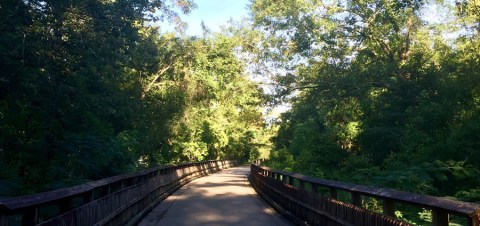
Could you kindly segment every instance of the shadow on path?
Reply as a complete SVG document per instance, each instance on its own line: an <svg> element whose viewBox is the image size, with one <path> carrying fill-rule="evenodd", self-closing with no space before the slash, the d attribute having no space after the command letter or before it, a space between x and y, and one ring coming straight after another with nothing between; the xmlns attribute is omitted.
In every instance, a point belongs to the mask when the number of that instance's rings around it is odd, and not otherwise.
<svg viewBox="0 0 480 226"><path fill-rule="evenodd" d="M226 169L219 172L193 181L183 187L163 201L148 214L139 224L139 226L178 225L280 225L292 225L259 197L251 187L247 179L249 171L249 166Z"/></svg>

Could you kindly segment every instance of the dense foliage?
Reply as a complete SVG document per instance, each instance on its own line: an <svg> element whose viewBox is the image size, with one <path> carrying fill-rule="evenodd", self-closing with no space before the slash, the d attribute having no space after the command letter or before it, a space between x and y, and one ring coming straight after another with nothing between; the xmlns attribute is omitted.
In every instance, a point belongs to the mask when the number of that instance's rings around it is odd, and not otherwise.
<svg viewBox="0 0 480 226"><path fill-rule="evenodd" d="M76 184L160 164L223 158L235 158L246 161L257 158L268 142L262 135L265 131L260 107L263 103L262 93L257 84L249 80L243 65L235 56L238 42L231 36L209 34L201 38L191 38L170 34L159 35L157 28L146 25L161 19L179 23L177 11L187 13L196 6L189 0L122 1L104 0L8 0L0 2L0 196L10 196L47 190Z"/></svg>
<svg viewBox="0 0 480 226"><path fill-rule="evenodd" d="M8 0L0 2L0 196L11 196L63 187L155 165L209 159L236 159L248 161L271 154L268 164L274 167L300 172L317 177L394 188L406 191L453 197L467 201L480 202L480 46L480 7L476 1L460 0L454 4L449 1L349 0L331 1L309 0L251 0L252 20L233 24L220 33L211 33L206 29L203 37L187 37L174 33L158 34L158 28L147 25L162 18L182 26L176 11L187 13L196 6L189 0L120 1L108 0ZM285 101L292 106L273 125L278 131L272 140L262 112L266 102L276 105ZM252 82L250 74L257 74L263 84L273 83L272 96L265 95L259 82Z"/></svg>
<svg viewBox="0 0 480 226"><path fill-rule="evenodd" d="M477 1L459 1L455 4L445 1L349 0L340 1L290 0L283 1L257 0L252 3L251 7L257 28L269 34L270 53L263 55L285 68L276 75L277 96L290 98L293 107L278 120L279 131L274 139L275 149L271 154L270 165L319 177L394 188L406 191L443 196L453 196L462 200L480 202L480 145L479 141L480 125L480 7Z"/></svg>

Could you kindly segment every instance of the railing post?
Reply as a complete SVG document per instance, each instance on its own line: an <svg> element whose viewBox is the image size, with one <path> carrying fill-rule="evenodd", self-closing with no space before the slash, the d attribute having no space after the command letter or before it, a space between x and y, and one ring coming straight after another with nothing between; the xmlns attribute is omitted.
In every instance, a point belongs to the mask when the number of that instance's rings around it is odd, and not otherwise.
<svg viewBox="0 0 480 226"><path fill-rule="evenodd" d="M338 197L338 193L336 188L331 187L329 193L330 193L330 197L333 199L337 199Z"/></svg>
<svg viewBox="0 0 480 226"><path fill-rule="evenodd" d="M384 199L383 202L383 214L389 216L394 217L395 215L395 204L392 200L388 199Z"/></svg>
<svg viewBox="0 0 480 226"><path fill-rule="evenodd" d="M94 199L94 194L93 190L91 190L87 192L83 195L83 200L84 204L92 202Z"/></svg>
<svg viewBox="0 0 480 226"><path fill-rule="evenodd" d="M127 187L125 183L125 180L122 180L121 183L121 190L125 189ZM155 172L153 173L151 178L154 178L155 176Z"/></svg>
<svg viewBox="0 0 480 226"><path fill-rule="evenodd" d="M352 201L352 205L353 204L360 207L362 206L362 198L360 194L356 192L351 192Z"/></svg>
<svg viewBox="0 0 480 226"><path fill-rule="evenodd" d="M294 184L294 178L290 176L288 176L288 184L293 186Z"/></svg>
<svg viewBox="0 0 480 226"><path fill-rule="evenodd" d="M22 215L22 226L27 226L34 225L38 224L38 208L37 210L36 206L25 211Z"/></svg>
<svg viewBox="0 0 480 226"><path fill-rule="evenodd" d="M448 226L449 224L449 214L445 211L441 209L433 209L432 214L432 225L437 226Z"/></svg>
<svg viewBox="0 0 480 226"><path fill-rule="evenodd" d="M4 214L0 213L0 226L7 226L7 218Z"/></svg>
<svg viewBox="0 0 480 226"><path fill-rule="evenodd" d="M305 181L301 180L299 180L300 189L303 190L305 190Z"/></svg>
<svg viewBox="0 0 480 226"><path fill-rule="evenodd" d="M59 201L59 209L60 213L64 213L70 210L71 208L71 202L70 198L66 197L68 198L65 198Z"/></svg>
<svg viewBox="0 0 480 226"><path fill-rule="evenodd" d="M469 220L470 221L469 224L471 226L480 226L480 210L477 210L477 213L472 216Z"/></svg>

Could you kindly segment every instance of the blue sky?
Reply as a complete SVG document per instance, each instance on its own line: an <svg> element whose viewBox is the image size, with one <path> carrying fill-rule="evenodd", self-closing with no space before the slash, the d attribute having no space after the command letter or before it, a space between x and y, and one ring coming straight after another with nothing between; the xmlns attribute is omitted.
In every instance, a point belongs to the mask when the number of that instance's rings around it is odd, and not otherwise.
<svg viewBox="0 0 480 226"><path fill-rule="evenodd" d="M212 31L219 31L220 25L227 23L231 18L235 20L239 20L243 17L248 17L248 11L247 6L251 0L196 0L194 1L197 5L197 8L193 10L190 14L181 16L182 20L188 24L188 28L186 31L186 35L192 35L201 36L202 34L201 23L203 19L206 26ZM161 31L163 32L170 31L174 31L173 26L163 23L161 26Z"/></svg>

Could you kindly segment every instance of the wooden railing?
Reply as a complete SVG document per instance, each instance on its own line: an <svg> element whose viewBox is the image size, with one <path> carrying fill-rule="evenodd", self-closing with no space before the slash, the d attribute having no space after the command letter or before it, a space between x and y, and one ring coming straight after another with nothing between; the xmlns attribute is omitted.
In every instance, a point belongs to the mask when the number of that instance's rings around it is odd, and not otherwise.
<svg viewBox="0 0 480 226"><path fill-rule="evenodd" d="M99 225L133 225L162 200L183 185L196 178L235 165L235 161L223 161L208 161L155 168L139 172L115 176L101 180L91 182L77 186L36 194L0 200L0 226L33 225L78 226Z"/></svg>
<svg viewBox="0 0 480 226"><path fill-rule="evenodd" d="M265 167L252 164L251 169L250 180L257 192L275 207L286 215L298 222L314 225L410 225L405 222L395 218L396 205L399 204L424 208L432 211L432 224L436 226L448 226L450 215L460 216L466 219L467 225L474 226L480 226L480 204L462 202L443 198L398 191L392 189L378 188L313 178L298 174L282 171L278 171ZM378 213L362 208L362 200L369 197L379 200L383 206L383 213ZM351 203L337 201L338 192L346 192L350 197ZM320 195L320 190L329 190L328 195L324 196Z"/></svg>

